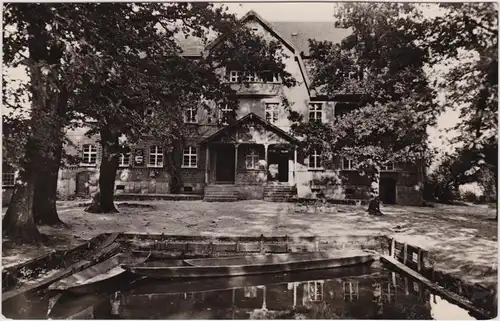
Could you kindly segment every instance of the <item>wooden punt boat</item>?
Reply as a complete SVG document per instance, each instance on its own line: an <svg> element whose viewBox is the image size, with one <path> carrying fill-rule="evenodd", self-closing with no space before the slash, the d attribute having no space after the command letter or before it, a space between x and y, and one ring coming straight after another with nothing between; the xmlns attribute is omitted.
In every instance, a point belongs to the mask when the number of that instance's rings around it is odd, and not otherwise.
<svg viewBox="0 0 500 321"><path fill-rule="evenodd" d="M118 280L126 271L120 266L126 264L139 264L143 263L148 259L148 255L140 255L129 253L120 253L106 260L60 280L50 285L48 289L58 291L68 291L74 293L84 294L89 293L95 293L104 290Z"/></svg>
<svg viewBox="0 0 500 321"><path fill-rule="evenodd" d="M261 274L320 269L324 269L340 267L366 263L374 260L374 254L362 251L351 251L310 252L279 254L255 255L240 257L228 257L195 259L191 259L180 261L153 261L135 265L124 265L123 268L135 274L155 278L199 278L220 277Z"/></svg>
<svg viewBox="0 0 500 321"><path fill-rule="evenodd" d="M187 293L218 291L243 288L253 286L266 286L285 283L332 279L346 277L367 277L373 274L378 275L379 271L373 268L371 264L363 264L350 267L302 271L296 271L285 273L254 275L226 277L207 279L201 278L166 280L148 278L144 278L135 282L134 286L125 295L167 295Z"/></svg>

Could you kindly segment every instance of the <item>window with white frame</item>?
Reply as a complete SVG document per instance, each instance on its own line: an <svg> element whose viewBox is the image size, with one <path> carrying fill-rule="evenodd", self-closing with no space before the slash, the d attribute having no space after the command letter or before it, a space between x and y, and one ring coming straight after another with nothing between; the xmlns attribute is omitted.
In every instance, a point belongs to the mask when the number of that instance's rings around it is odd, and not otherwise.
<svg viewBox="0 0 500 321"><path fill-rule="evenodd" d="M16 179L15 171L11 170L6 170L4 167L5 171L3 169L2 172L2 186L5 187L13 187L15 184L15 177Z"/></svg>
<svg viewBox="0 0 500 321"><path fill-rule="evenodd" d="M182 167L187 168L196 168L197 166L197 152L196 147L190 146L184 148L183 153L183 160Z"/></svg>
<svg viewBox="0 0 500 321"><path fill-rule="evenodd" d="M119 166L122 167L128 167L130 164L130 153L121 153L119 159Z"/></svg>
<svg viewBox="0 0 500 321"><path fill-rule="evenodd" d="M261 81L257 74L258 73L252 72L245 72L244 75L245 76L244 79L246 82L259 82Z"/></svg>
<svg viewBox="0 0 500 321"><path fill-rule="evenodd" d="M162 147L157 145L153 145L149 147L149 161L148 163L149 167L163 167L163 157L164 159L163 151Z"/></svg>
<svg viewBox="0 0 500 321"><path fill-rule="evenodd" d="M228 78L229 82L233 83L237 83L241 81L247 82L272 83L276 83L280 82L280 78L278 73L270 72L259 72L261 73L253 72L245 72L234 70L230 70L228 73Z"/></svg>
<svg viewBox="0 0 500 321"><path fill-rule="evenodd" d="M276 83L280 82L280 78L278 73L270 72L265 72L261 73L261 78L263 82L268 83Z"/></svg>
<svg viewBox="0 0 500 321"><path fill-rule="evenodd" d="M395 168L394 163L392 162L388 162L388 163L382 166L381 165L381 170L394 170Z"/></svg>
<svg viewBox="0 0 500 321"><path fill-rule="evenodd" d="M219 120L221 121L223 125L227 125L229 117L232 115L233 109L227 104L221 104L219 107L220 112L219 116Z"/></svg>
<svg viewBox="0 0 500 321"><path fill-rule="evenodd" d="M322 155L320 151L316 149L315 149L313 150L312 150L310 155L309 156L309 169L322 169Z"/></svg>
<svg viewBox="0 0 500 321"><path fill-rule="evenodd" d="M312 302L321 302L323 299L323 281L308 281L307 284L309 296L309 300Z"/></svg>
<svg viewBox="0 0 500 321"><path fill-rule="evenodd" d="M321 122L323 117L323 103L309 103L309 121L317 121Z"/></svg>
<svg viewBox="0 0 500 321"><path fill-rule="evenodd" d="M231 70L229 73L229 81L233 83L236 83L240 81L240 73L239 71Z"/></svg>
<svg viewBox="0 0 500 321"><path fill-rule="evenodd" d="M246 157L246 168L249 169L258 169L259 167L259 154L256 150L252 149L250 149L247 154Z"/></svg>
<svg viewBox="0 0 500 321"><path fill-rule="evenodd" d="M359 298L359 283L356 281L344 281L343 284L344 296L344 300L348 300L351 301L355 300Z"/></svg>
<svg viewBox="0 0 500 321"><path fill-rule="evenodd" d="M273 124L277 123L278 119L279 108L279 104L277 103L266 103L265 106L265 115L266 121L267 121Z"/></svg>
<svg viewBox="0 0 500 321"><path fill-rule="evenodd" d="M81 164L84 165L95 165L97 161L97 149L95 145L91 144L84 144L82 147L82 159Z"/></svg>
<svg viewBox="0 0 500 321"><path fill-rule="evenodd" d="M352 159L348 158L342 158L341 166L342 170L354 170L355 163Z"/></svg>
<svg viewBox="0 0 500 321"><path fill-rule="evenodd" d="M197 123L197 107L193 106L189 106L186 110L185 113L184 122L187 123Z"/></svg>

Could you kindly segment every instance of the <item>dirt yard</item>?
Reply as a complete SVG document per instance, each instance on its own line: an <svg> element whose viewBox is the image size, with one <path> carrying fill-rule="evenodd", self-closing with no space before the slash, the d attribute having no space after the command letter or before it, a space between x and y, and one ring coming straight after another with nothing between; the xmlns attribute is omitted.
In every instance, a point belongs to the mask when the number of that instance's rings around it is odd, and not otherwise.
<svg viewBox="0 0 500 321"><path fill-rule="evenodd" d="M478 283L488 286L495 285L497 281L497 222L490 220L495 217L495 209L477 205L461 206L435 205L435 207L415 207L389 206L383 207L384 217L372 217L367 215L364 207L343 205L315 206L306 206L290 203L274 203L259 201L242 201L235 203L209 203L201 201L171 201L133 202L137 204L151 204L151 208L137 207L119 203L120 214L91 214L83 212L83 207L78 207L78 202L60 202L59 213L62 220L68 224L68 228L58 228L40 227L41 232L53 236L51 245L39 248L35 247L11 248L4 243L2 262L4 266L19 263L29 258L41 255L55 248L69 248L100 233L110 232L158 233L192 235L223 235L238 236L263 234L267 236L302 235L330 236L352 234L368 235L385 234L427 249L431 252L436 263L436 268L458 276L469 282Z"/></svg>

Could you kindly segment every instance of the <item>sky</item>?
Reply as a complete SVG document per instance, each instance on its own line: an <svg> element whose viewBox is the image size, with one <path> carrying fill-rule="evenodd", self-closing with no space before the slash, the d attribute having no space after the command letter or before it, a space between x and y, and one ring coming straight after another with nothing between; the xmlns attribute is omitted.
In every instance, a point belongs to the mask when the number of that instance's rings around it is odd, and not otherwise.
<svg viewBox="0 0 500 321"><path fill-rule="evenodd" d="M268 21L327 21L332 20L333 16L334 5L331 3L280 3L276 2L272 3L266 3L261 2L257 3L225 3L231 12L235 13L239 18L252 9Z"/></svg>

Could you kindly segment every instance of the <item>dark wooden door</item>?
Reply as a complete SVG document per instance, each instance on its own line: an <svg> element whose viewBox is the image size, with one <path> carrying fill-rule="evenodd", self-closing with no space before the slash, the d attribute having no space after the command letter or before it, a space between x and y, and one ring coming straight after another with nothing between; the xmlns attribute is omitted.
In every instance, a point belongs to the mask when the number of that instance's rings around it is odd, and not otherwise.
<svg viewBox="0 0 500 321"><path fill-rule="evenodd" d="M288 182L289 168L288 153L283 153L283 152L279 154L278 159L278 181L281 182Z"/></svg>
<svg viewBox="0 0 500 321"><path fill-rule="evenodd" d="M230 146L226 147L221 147L217 149L216 162L216 181L219 183L234 183L235 179L235 154L234 147Z"/></svg>
<svg viewBox="0 0 500 321"><path fill-rule="evenodd" d="M89 194L89 188L88 183L90 179L91 172L86 171L84 172L77 173L76 178L76 195L81 196L85 196Z"/></svg>
<svg viewBox="0 0 500 321"><path fill-rule="evenodd" d="M380 181L380 200L385 204L396 204L396 180L392 178L381 178Z"/></svg>

